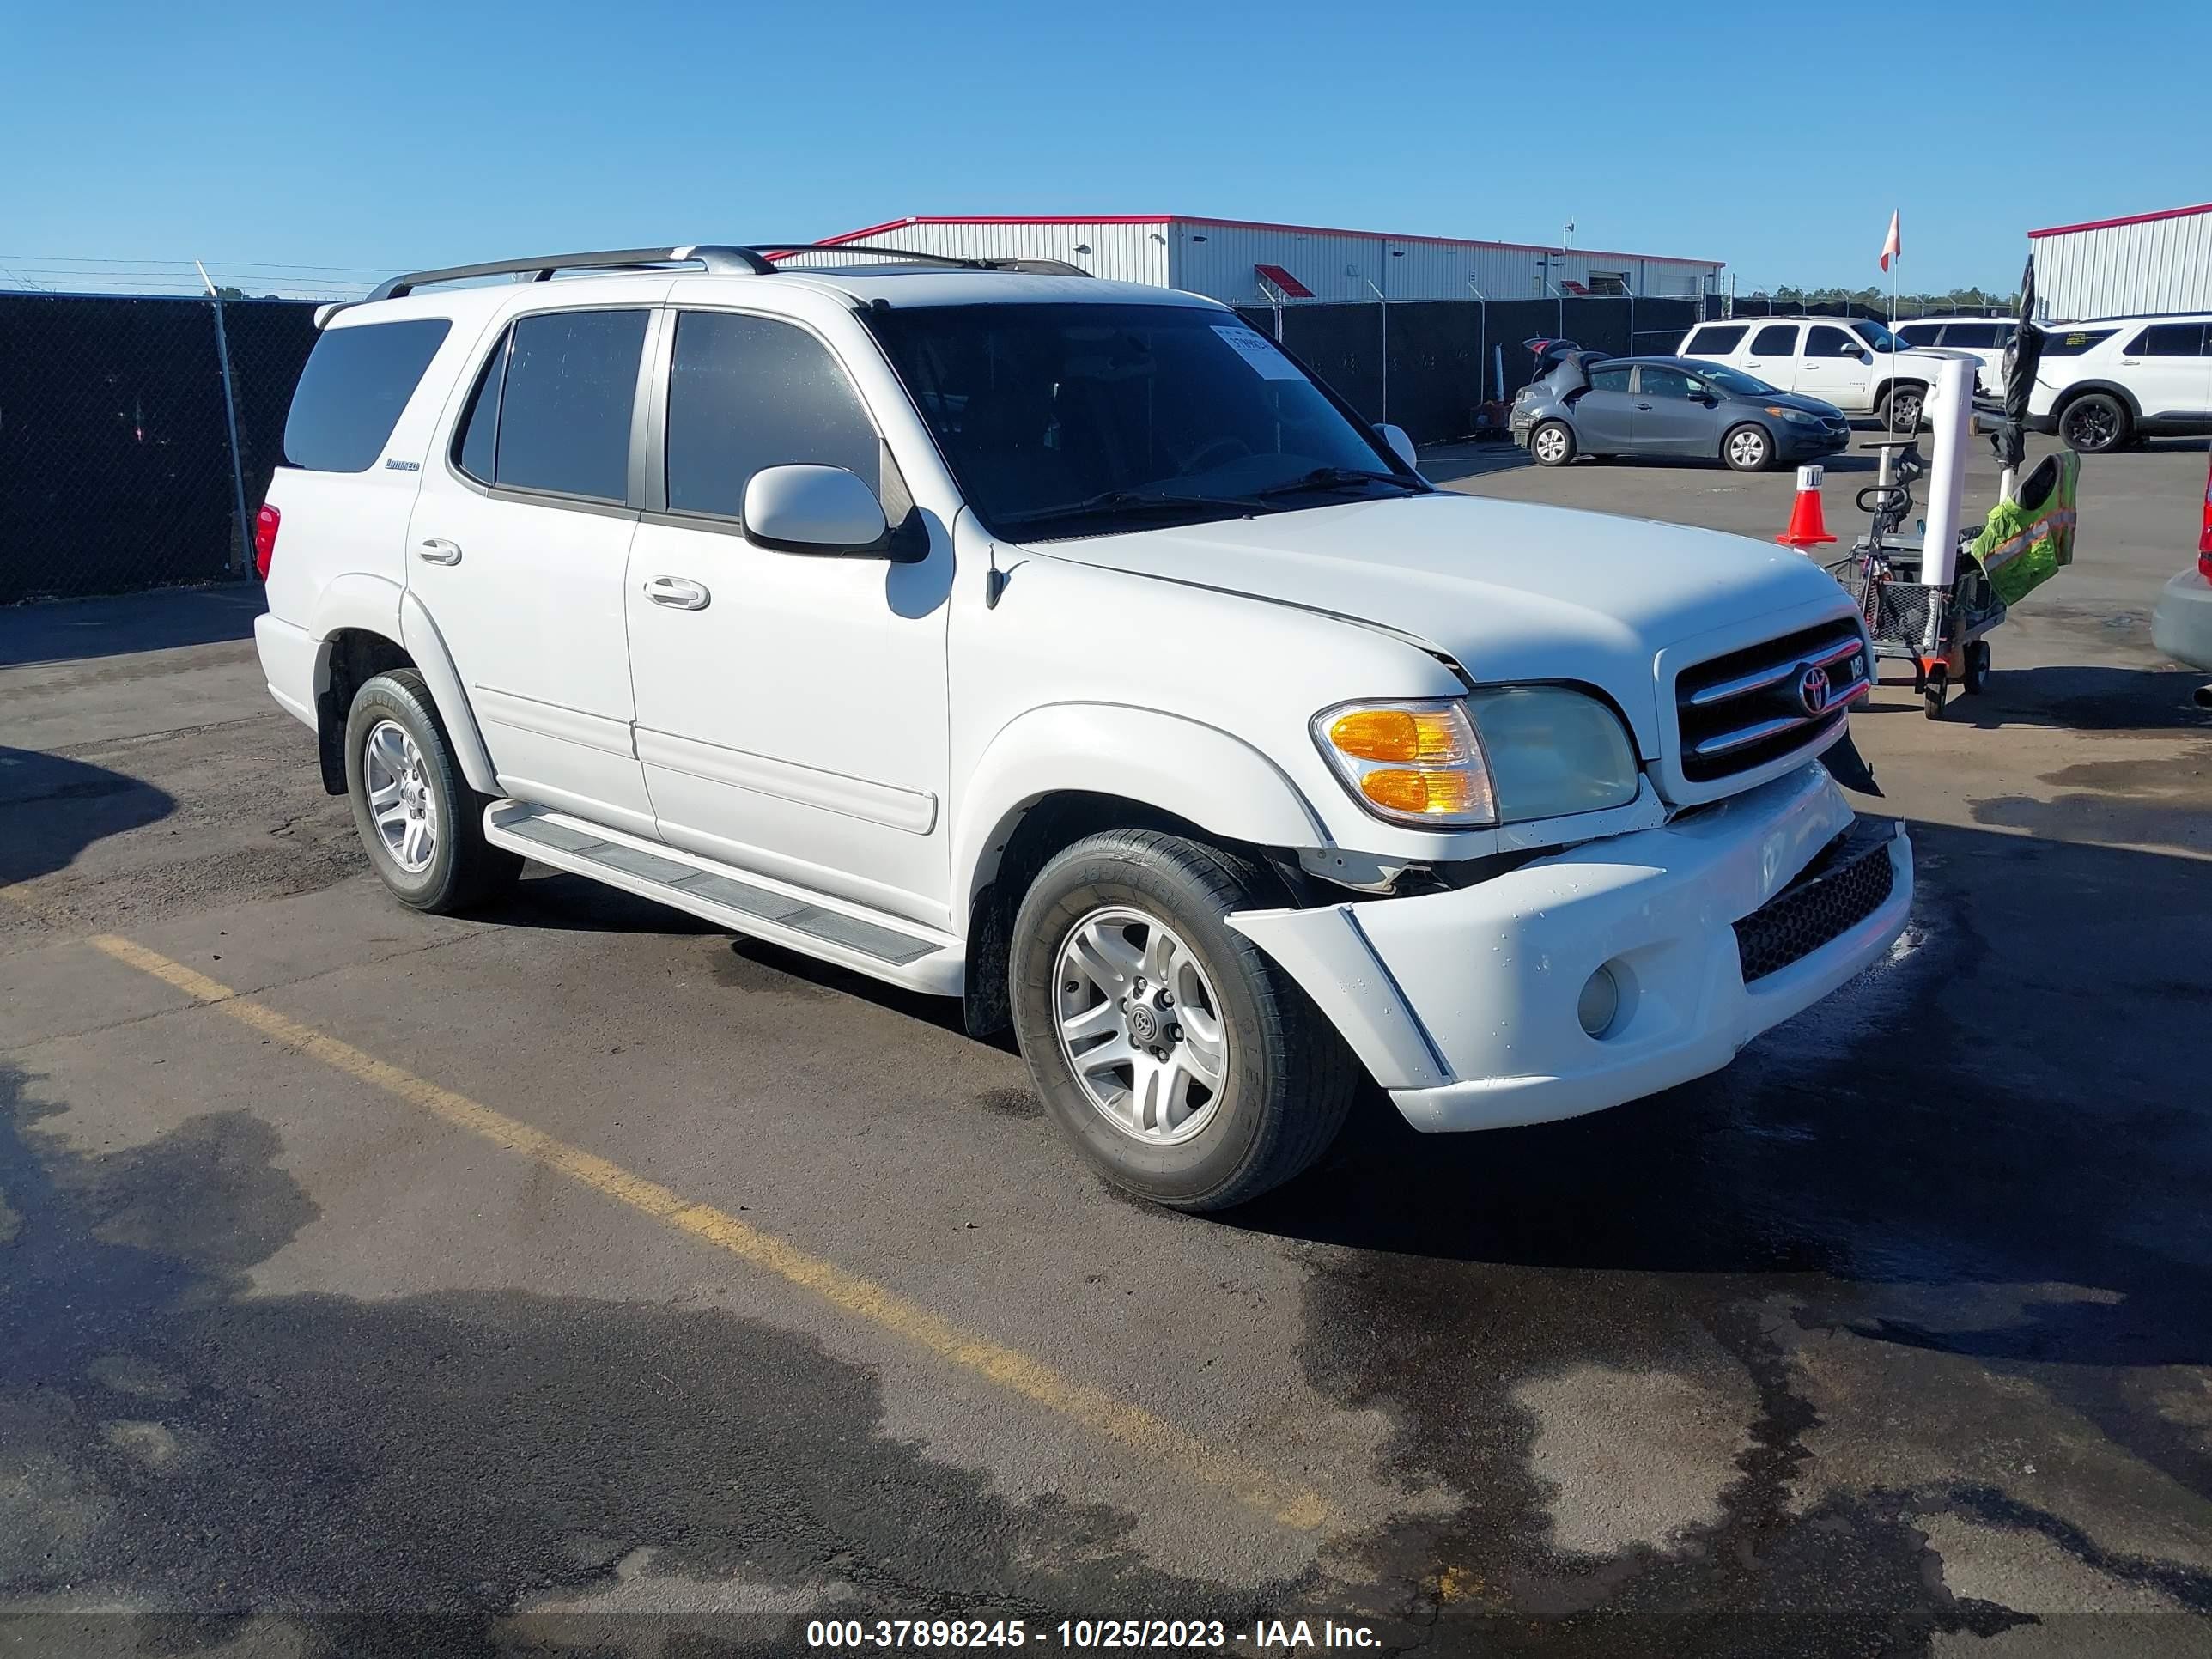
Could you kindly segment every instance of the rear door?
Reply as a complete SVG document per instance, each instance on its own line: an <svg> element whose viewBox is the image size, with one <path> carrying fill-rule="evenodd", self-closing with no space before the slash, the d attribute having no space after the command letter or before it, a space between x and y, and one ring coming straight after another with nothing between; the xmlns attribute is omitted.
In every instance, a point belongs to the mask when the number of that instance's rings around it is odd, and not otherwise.
<svg viewBox="0 0 2212 1659"><path fill-rule="evenodd" d="M1842 326L1816 324L1809 325L1799 362L1797 374L1792 390L1826 400L1845 410L1863 410L1870 407L1872 373L1865 343Z"/></svg>
<svg viewBox="0 0 2212 1659"><path fill-rule="evenodd" d="M2119 358L2122 381L2136 394L2142 416L2149 420L2202 412L2212 408L2212 390L2206 382L2212 378L2212 357L2207 357L2206 325L2200 322L2154 324L2143 328L2128 343Z"/></svg>
<svg viewBox="0 0 2212 1659"><path fill-rule="evenodd" d="M633 451L647 336L656 315L650 303L523 313L493 342L441 453L428 459L408 538L409 587L424 604L451 654L482 731L502 790L640 835L653 834L653 821L632 739L633 706L623 605L624 567L638 520Z"/></svg>
<svg viewBox="0 0 2212 1659"><path fill-rule="evenodd" d="M1636 449L1645 453L1713 456L1718 454L1721 418L1717 410L1706 401L1705 384L1688 373L1670 366L1646 364L1638 368L1638 394L1634 401Z"/></svg>
<svg viewBox="0 0 2212 1659"><path fill-rule="evenodd" d="M1631 395L1632 368L1626 365L1600 365L1589 373L1589 388L1573 402L1572 416L1578 446L1587 453L1615 453L1627 452L1634 442L1633 400Z"/></svg>
<svg viewBox="0 0 2212 1659"><path fill-rule="evenodd" d="M1803 325L1795 323L1767 323L1756 327L1740 362L1746 371L1782 391L1796 390L1798 365L1798 342Z"/></svg>

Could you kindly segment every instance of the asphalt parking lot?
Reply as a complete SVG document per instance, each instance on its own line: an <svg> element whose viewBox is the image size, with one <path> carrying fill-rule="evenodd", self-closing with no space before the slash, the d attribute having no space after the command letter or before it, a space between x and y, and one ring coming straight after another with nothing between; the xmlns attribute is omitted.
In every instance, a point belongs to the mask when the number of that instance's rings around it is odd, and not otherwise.
<svg viewBox="0 0 2212 1659"><path fill-rule="evenodd" d="M344 804L320 793L309 736L267 700L246 638L256 599L226 590L0 611L0 1644L27 1652L726 1654L793 1651L816 1619L1021 1618L1053 1652L1062 1618L1218 1618L1238 1652L1264 1620L1360 1626L1384 1651L1641 1655L2212 1653L2212 720L2148 647L2150 603L2191 547L2203 452L2175 444L2085 465L2078 562L1999 630L1991 688L1930 723L1908 685L1886 685L1856 730L1921 859L1917 918L1890 962L1704 1081L1591 1119L1467 1138L1419 1139L1377 1097L1316 1172L1243 1212L1201 1220L1147 1208L1104 1189L1042 1120L1013 1053L963 1037L954 1012L542 871L499 913L459 921L406 912L367 872ZM1436 451L1428 469L1453 489L1775 534L1790 480L1684 465L1535 468L1500 447ZM1830 526L1849 535L1863 454L1830 465ZM1986 506L1995 474L1978 458L1969 504Z"/></svg>

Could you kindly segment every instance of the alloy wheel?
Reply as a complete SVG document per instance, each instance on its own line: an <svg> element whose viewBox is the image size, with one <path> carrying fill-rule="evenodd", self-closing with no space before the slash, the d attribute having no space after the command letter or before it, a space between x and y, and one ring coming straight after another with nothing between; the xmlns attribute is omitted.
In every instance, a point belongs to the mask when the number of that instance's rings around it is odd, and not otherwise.
<svg viewBox="0 0 2212 1659"><path fill-rule="evenodd" d="M1194 951L1173 928L1139 909L1108 906L1080 918L1063 940L1055 963L1054 1018L1061 1052L1074 1080L1091 1104L1120 1132L1150 1146L1167 1146L1189 1139L1205 1129L1219 1104L1231 1068L1231 1043L1213 986Z"/></svg>
<svg viewBox="0 0 2212 1659"><path fill-rule="evenodd" d="M1740 430L1729 441L1729 460L1737 468L1747 471L1757 470L1765 461L1767 445L1764 435L1753 430Z"/></svg>
<svg viewBox="0 0 2212 1659"><path fill-rule="evenodd" d="M1539 459L1547 464L1554 464L1564 459L1567 453L1568 436L1563 429L1556 426L1547 426L1538 431L1534 438L1535 453Z"/></svg>
<svg viewBox="0 0 2212 1659"><path fill-rule="evenodd" d="M370 731L364 747L362 777L371 817L388 856L407 874L419 874L428 868L436 854L439 827L436 797L428 778L423 757L413 737L398 721L381 720Z"/></svg>

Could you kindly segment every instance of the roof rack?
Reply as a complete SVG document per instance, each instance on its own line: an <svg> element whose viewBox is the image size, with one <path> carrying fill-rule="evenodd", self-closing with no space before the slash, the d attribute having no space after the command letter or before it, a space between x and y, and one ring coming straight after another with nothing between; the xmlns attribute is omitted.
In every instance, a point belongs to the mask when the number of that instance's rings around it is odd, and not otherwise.
<svg viewBox="0 0 2212 1659"><path fill-rule="evenodd" d="M823 253L878 257L891 260L970 270L1083 276L1089 274L1064 261L1048 259L963 258L902 249L795 240L760 242L750 245L693 245L666 248L612 250L537 257L405 273L378 284L367 297L367 302L402 296L422 286L501 276L526 276L543 283L561 271L647 270L669 264L696 264L708 274L775 274L780 269L774 256L794 253Z"/></svg>

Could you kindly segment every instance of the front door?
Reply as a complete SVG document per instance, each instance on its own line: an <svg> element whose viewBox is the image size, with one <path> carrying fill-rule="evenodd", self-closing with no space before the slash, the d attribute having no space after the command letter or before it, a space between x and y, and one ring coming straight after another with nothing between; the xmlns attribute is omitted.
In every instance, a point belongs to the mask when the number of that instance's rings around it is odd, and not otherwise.
<svg viewBox="0 0 2212 1659"><path fill-rule="evenodd" d="M630 441L649 307L526 313L501 334L479 374L447 453L427 458L408 538L409 586L426 607L456 665L504 791L648 836L653 823L630 738L632 700L623 599L625 569L638 515L630 503Z"/></svg>
<svg viewBox="0 0 2212 1659"><path fill-rule="evenodd" d="M1718 454L1721 420L1702 382L1681 369L1647 363L1638 369L1638 392L1635 403L1637 449L1641 453L1711 457Z"/></svg>
<svg viewBox="0 0 2212 1659"><path fill-rule="evenodd" d="M1633 399L1631 394L1631 369L1625 366L1600 366L1589 372L1589 388L1572 404L1573 422L1578 446L1584 453L1601 454L1627 453L1633 444Z"/></svg>
<svg viewBox="0 0 2212 1659"><path fill-rule="evenodd" d="M1870 407L1873 370L1866 343L1844 327L1815 324L1809 327L1793 390L1821 399L1845 410L1863 410Z"/></svg>
<svg viewBox="0 0 2212 1659"><path fill-rule="evenodd" d="M672 846L939 927L948 927L948 835L945 828L947 594L952 562L949 533L931 539L845 369L821 337L790 320L728 311L675 312L665 415L666 512L648 513L631 549L625 592L639 753L661 835ZM845 466L876 490L910 561L774 550L748 540L740 524L745 485L759 468L799 462Z"/></svg>
<svg viewBox="0 0 2212 1659"><path fill-rule="evenodd" d="M1741 363L1750 374L1782 391L1797 390L1798 340L1803 325L1794 323L1771 323L1758 325Z"/></svg>

